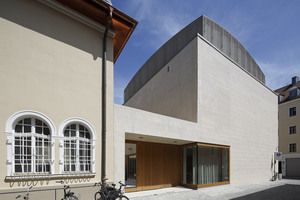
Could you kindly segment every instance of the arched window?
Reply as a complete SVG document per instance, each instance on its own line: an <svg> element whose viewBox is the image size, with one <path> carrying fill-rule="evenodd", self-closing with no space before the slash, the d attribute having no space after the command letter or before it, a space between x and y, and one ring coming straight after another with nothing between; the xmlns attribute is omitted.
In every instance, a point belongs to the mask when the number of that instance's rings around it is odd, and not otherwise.
<svg viewBox="0 0 300 200"><path fill-rule="evenodd" d="M45 174L54 173L54 144L53 133L55 133L55 129L54 125L51 120L44 115L38 112L34 111L21 111L12 115L8 120L6 124L6 128L7 142L6 141L7 149L7 175L9 176L22 174L22 176L28 174Z"/></svg>
<svg viewBox="0 0 300 200"><path fill-rule="evenodd" d="M49 128L46 123L41 120L31 117L33 118L26 118L19 120L15 126L14 143L14 165L15 173L50 173L51 153L51 137Z"/></svg>
<svg viewBox="0 0 300 200"><path fill-rule="evenodd" d="M88 129L84 126L78 123L69 125L65 128L64 133L64 172L90 172L91 170L91 135Z"/></svg>

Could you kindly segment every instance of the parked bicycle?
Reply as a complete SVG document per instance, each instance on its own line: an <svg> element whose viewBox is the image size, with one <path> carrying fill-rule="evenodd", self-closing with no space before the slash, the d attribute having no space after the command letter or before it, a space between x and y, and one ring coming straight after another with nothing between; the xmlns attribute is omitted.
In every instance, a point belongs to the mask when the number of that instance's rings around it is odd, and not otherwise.
<svg viewBox="0 0 300 200"><path fill-rule="evenodd" d="M74 192L71 192L70 187L63 182L65 181L57 181L57 183L65 184L64 185L64 197L60 200L78 200L78 196L77 198L74 194Z"/></svg>
<svg viewBox="0 0 300 200"><path fill-rule="evenodd" d="M95 183L94 187L95 186L100 186L100 187L99 191L95 193L94 199L97 200L111 200L124 199L129 200L129 198L124 195L123 194L122 187L125 187L126 185L121 183L121 181L119 182L120 186L119 189L116 189L115 186L117 185L113 184L112 185L112 186L107 185L102 183L103 182ZM104 179L103 181L107 180L108 179Z"/></svg>
<svg viewBox="0 0 300 200"><path fill-rule="evenodd" d="M23 198L25 200L29 200L29 191L32 187L31 185L27 190L27 192L25 196L24 195ZM21 197L23 197L20 195L19 195L15 198L17 199Z"/></svg>

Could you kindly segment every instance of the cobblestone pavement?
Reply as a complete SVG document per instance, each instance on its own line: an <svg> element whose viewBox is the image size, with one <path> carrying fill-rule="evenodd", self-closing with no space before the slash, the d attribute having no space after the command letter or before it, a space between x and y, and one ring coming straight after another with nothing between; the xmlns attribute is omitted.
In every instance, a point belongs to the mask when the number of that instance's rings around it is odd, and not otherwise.
<svg viewBox="0 0 300 200"><path fill-rule="evenodd" d="M278 181L272 182L268 182L256 184L248 184L236 186L230 184L218 186L203 188L196 190L189 189L182 187L167 188L163 189L154 190L139 192L127 193L126 195L132 200L181 200L185 199L216 200L225 200L229 199L234 200L286 200L284 199L293 200L300 200L300 180L290 179L284 179Z"/></svg>

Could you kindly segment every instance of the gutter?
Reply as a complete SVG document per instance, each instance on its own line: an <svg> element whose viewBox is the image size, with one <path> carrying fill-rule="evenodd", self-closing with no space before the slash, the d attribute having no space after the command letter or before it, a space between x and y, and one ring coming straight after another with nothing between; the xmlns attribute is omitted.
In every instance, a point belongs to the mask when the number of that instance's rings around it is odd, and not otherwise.
<svg viewBox="0 0 300 200"><path fill-rule="evenodd" d="M113 7L111 6L109 6L109 14L108 16L106 28L104 33L103 42L103 48L102 67L102 148L101 167L102 165L101 172L101 180L105 186L106 183L106 89L107 85L106 74L106 70L107 66L106 65L107 41L107 37L110 26L112 21L112 17Z"/></svg>

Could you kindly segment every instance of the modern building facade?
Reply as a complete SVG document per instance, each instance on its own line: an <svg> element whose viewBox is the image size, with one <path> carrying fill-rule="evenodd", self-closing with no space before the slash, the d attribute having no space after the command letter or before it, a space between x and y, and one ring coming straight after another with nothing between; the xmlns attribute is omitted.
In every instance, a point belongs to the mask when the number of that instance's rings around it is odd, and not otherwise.
<svg viewBox="0 0 300 200"><path fill-rule="evenodd" d="M0 90L1 95L0 104L0 128L3 134L0 138L1 163L0 199L13 199L19 194L25 193L28 187L33 186L30 195L32 199L61 199L63 195L63 186L55 181L64 180L81 199L94 199L94 192L99 188L93 188L94 183L100 181L102 176L102 166L106 166L106 174L109 183L114 181L113 162L113 69L114 63L138 22L103 1L82 1L36 0L20 1L12 0L0 2L0 79L1 83ZM102 142L103 116L106 120L106 163L102 164ZM106 96L103 95L103 73L106 79ZM107 68L105 75L103 71L103 62ZM106 106L102 106L103 96L106 100ZM106 113L102 115L105 107Z"/></svg>
<svg viewBox="0 0 300 200"><path fill-rule="evenodd" d="M159 49L150 58L135 75L124 91L124 106L115 105L114 116L114 172L117 179L125 179L129 186L126 191L135 191L175 186L179 185L194 188L223 184L231 184L254 183L271 179L273 171L273 156L278 143L277 132L277 95L264 84L265 76L247 50L229 33L223 28L205 16L201 16L174 36Z"/></svg>
<svg viewBox="0 0 300 200"><path fill-rule="evenodd" d="M300 104L300 84L299 77L296 76L292 78L291 83L274 91L278 94L278 108L279 128L278 132L279 136L279 151L283 153L283 158L281 163L282 167L282 172L283 176L296 177L300 177L300 141L300 137L299 133L300 127L300 118L299 114Z"/></svg>

